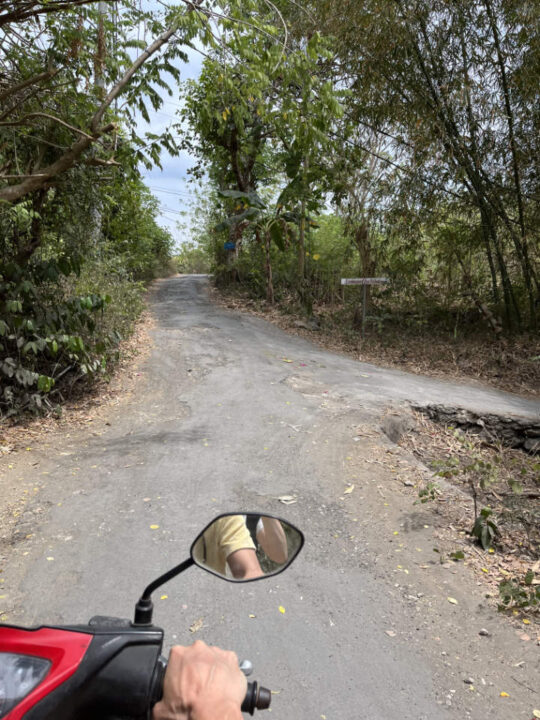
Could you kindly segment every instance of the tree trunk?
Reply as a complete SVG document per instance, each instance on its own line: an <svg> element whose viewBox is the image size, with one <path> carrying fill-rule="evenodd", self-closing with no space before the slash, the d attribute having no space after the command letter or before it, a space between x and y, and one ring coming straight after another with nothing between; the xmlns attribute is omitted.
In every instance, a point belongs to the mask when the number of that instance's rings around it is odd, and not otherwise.
<svg viewBox="0 0 540 720"><path fill-rule="evenodd" d="M474 284L469 272L466 268L462 259L458 252L456 251L456 257L462 269L463 275L471 296L476 304L481 313L485 318L498 339L501 338L502 332L502 327L499 321L485 304L481 300L474 288Z"/></svg>
<svg viewBox="0 0 540 720"><path fill-rule="evenodd" d="M485 217L489 218L489 227L490 233L494 246L502 284L507 322L510 330L513 330L517 324L517 329L521 331L521 315L519 306L516 300L512 284L505 261L502 246L497 231L487 213Z"/></svg>
<svg viewBox="0 0 540 720"><path fill-rule="evenodd" d="M525 224L522 189L521 184L514 129L514 116L511 104L504 59L500 42L499 32L491 3L491 0L484 0L484 3L492 32L497 56L497 63L500 74L500 83L504 101L505 112L508 129L508 136L512 160L512 167L515 189L521 238L521 242L516 245L521 261L529 298L530 321L531 329L536 330L536 321L535 300L533 286L533 280L538 294L539 284L529 259L527 236Z"/></svg>
<svg viewBox="0 0 540 720"><path fill-rule="evenodd" d="M301 207L301 216L298 240L298 275L299 283L302 284L305 274L305 221L306 223L305 214L305 202L302 200Z"/></svg>
<svg viewBox="0 0 540 720"><path fill-rule="evenodd" d="M274 297L274 293L272 273L271 256L271 238L270 234L267 230L265 233L265 245L266 267L267 289L267 302L273 305L275 300Z"/></svg>
<svg viewBox="0 0 540 720"><path fill-rule="evenodd" d="M503 203L492 181L486 174L482 168L477 166L472 152L464 143L453 113L443 90L444 82L439 74L430 72L421 49L415 38L412 28L407 23L407 28L411 36L412 46L421 72L426 82L428 91L433 103L433 109L441 121L445 136L442 141L446 149L452 154L454 161L465 173L475 194L477 205L489 206L489 212L492 212L502 220L510 235L523 270L524 278L530 295L533 273L526 253L520 240L513 228ZM521 328L521 316L509 278L505 271L503 278L504 293L507 310L513 305L515 318L519 329ZM419 24L430 60L434 68L437 66L428 31L424 20L419 18ZM505 265L496 233L491 233L496 245L497 256L501 271ZM402 1L398 1L405 17L406 15Z"/></svg>

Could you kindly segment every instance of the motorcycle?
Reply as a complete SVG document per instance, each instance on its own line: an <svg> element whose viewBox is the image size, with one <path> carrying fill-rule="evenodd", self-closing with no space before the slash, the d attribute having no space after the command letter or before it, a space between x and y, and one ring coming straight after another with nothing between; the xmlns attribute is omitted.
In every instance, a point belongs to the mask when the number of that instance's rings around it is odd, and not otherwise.
<svg viewBox="0 0 540 720"><path fill-rule="evenodd" d="M250 582L279 574L296 558L304 543L302 532L282 519L256 513L229 513L215 517L192 542L189 558L160 576L147 586L136 604L133 620L103 616L93 616L87 625L47 626L25 628L0 623L0 720L150 720L153 706L161 699L167 660L161 655L165 630L153 625L153 592L194 565L230 582ZM250 682L241 710L250 714L270 706L271 692L256 682ZM248 676L252 668L248 660L239 666Z"/></svg>

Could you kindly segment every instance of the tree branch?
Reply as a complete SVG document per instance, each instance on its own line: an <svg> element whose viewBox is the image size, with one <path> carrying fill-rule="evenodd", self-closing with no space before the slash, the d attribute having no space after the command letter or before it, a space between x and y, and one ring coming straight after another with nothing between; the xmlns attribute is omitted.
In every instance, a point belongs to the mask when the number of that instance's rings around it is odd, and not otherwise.
<svg viewBox="0 0 540 720"><path fill-rule="evenodd" d="M94 136L86 136L82 137L63 155L55 162L47 167L42 168L40 172L27 177L19 184L6 187L0 190L0 200L4 200L8 202L14 202L28 194L39 189L54 177L73 167L79 158L101 135L106 134L115 129L115 125L112 123L100 129Z"/></svg>
<svg viewBox="0 0 540 720"><path fill-rule="evenodd" d="M64 10L74 7L89 4L96 0L68 0L64 2L55 2L45 5L32 2L26 7L16 9L0 14L0 27L9 23L19 23L23 21L37 16L43 14L47 14ZM112 0L104 0L107 2L112 2Z"/></svg>
<svg viewBox="0 0 540 720"><path fill-rule="evenodd" d="M22 179L45 176L44 174L40 173L35 173L28 175L29 174L24 174L6 175L0 174L0 180L11 179Z"/></svg>
<svg viewBox="0 0 540 720"><path fill-rule="evenodd" d="M44 80L50 79L60 72L59 68L54 70L49 70L25 80L0 92L0 103L12 95L22 90L31 85L36 84Z"/></svg>
<svg viewBox="0 0 540 720"><path fill-rule="evenodd" d="M89 166L106 167L116 167L116 166L120 167L121 163L113 159L107 159L109 160L97 158L88 158L84 160L84 164Z"/></svg>
<svg viewBox="0 0 540 720"><path fill-rule="evenodd" d="M134 75L149 57L167 43L177 30L177 27L173 27L163 33L142 53L133 65L129 68L121 79L109 92L103 101L101 106L95 114L90 124L91 132L96 133L103 116L106 110L124 89L128 84Z"/></svg>
<svg viewBox="0 0 540 720"><path fill-rule="evenodd" d="M103 135L111 132L116 126L112 123L100 128L104 114L116 98L120 95L143 64L164 45L168 42L178 29L176 25L162 33L139 57L109 92L90 121L90 135L85 134L76 142L56 161L47 167L41 169L39 173L26 178L18 184L0 189L0 199L9 202L15 202L29 193L38 189L56 176L72 168L87 149ZM193 0L190 4L191 9L198 7L203 0ZM87 0L75 0L75 3L65 3L63 5L84 4ZM60 2L55 6L60 9Z"/></svg>
<svg viewBox="0 0 540 720"><path fill-rule="evenodd" d="M4 127L24 125L27 120L36 117L42 117L53 121L86 138L94 139L92 136L81 130L56 117L46 113L34 112L24 116L18 120L10 121L0 122L0 127L4 126Z"/></svg>

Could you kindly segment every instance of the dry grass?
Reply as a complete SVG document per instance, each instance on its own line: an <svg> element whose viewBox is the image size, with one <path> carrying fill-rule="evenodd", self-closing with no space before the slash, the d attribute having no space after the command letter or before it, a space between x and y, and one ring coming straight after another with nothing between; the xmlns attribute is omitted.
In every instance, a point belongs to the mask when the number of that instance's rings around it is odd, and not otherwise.
<svg viewBox="0 0 540 720"><path fill-rule="evenodd" d="M442 478L461 490L472 499L470 510L460 523L463 529L470 530L474 521L474 504L478 511L487 505L494 511L500 533L496 544L501 552L518 555L528 560L540 560L540 459L526 455L520 450L485 443L477 437L435 423L416 412L416 429L402 440L402 445L436 473L434 480Z"/></svg>
<svg viewBox="0 0 540 720"><path fill-rule="evenodd" d="M458 433L452 428L438 425L420 414L415 414L416 428L402 438L400 445L433 470L433 476L417 483L418 493L429 486L436 489L427 502L442 519L440 559L442 563L453 562L452 555L457 551L463 552L465 562L475 570L478 580L489 589L488 595L499 601L499 585L504 581L512 580L525 590L524 579L527 571L534 571L534 589L540 584L540 460L526 455L522 451L488 445L476 437ZM493 548L484 551L470 534L476 513L483 507L490 507L499 530ZM539 605L526 608L532 623L540 610Z"/></svg>

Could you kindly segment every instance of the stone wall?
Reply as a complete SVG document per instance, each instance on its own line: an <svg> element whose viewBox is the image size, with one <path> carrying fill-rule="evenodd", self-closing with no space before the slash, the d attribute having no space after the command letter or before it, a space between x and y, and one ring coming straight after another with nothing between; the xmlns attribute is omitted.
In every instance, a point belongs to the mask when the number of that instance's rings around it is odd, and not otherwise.
<svg viewBox="0 0 540 720"><path fill-rule="evenodd" d="M506 415L488 414L479 414L461 408L433 404L412 407L416 410L424 414L432 420L445 425L451 425L481 437L491 442L496 441L513 448L520 448L532 454L540 454L540 416L537 421L533 421Z"/></svg>

